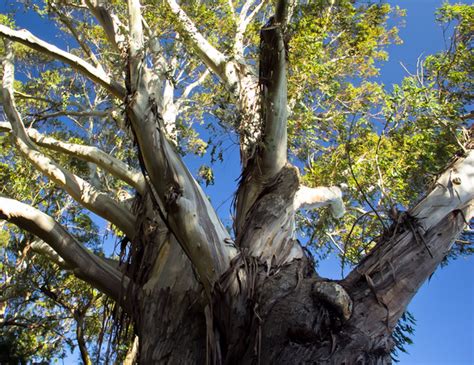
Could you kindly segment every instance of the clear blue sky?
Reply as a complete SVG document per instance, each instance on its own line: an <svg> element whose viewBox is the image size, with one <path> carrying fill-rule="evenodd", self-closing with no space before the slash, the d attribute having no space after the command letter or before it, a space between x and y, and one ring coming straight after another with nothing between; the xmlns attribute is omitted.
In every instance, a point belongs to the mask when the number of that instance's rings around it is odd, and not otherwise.
<svg viewBox="0 0 474 365"><path fill-rule="evenodd" d="M460 259L436 272L429 282L425 283L408 308L414 315L417 321L414 344L408 347L409 354L400 354L401 365L422 364L441 364L445 365L458 364L474 364L474 257ZM394 0L390 3L407 9L406 26L401 29L400 35L404 41L403 45L390 47L390 61L381 68L381 80L387 85L400 82L405 72L400 65L400 61L410 70L414 70L419 56L427 55L443 49L444 45L442 31L434 22L434 12L443 2L436 0ZM229 207L239 173L238 146L230 147L231 154L222 164L218 164L215 169L216 185L209 187L207 191L215 207L221 206L218 211L226 224L230 223ZM63 45L52 27L45 27L42 22L28 14L28 16L20 16L16 22L19 26L28 28L38 35L59 46ZM341 272L335 260L330 258L327 262L321 263L320 269L323 276L338 278ZM194 158L188 158L192 168L197 169L198 163ZM14 2L2 0L0 4L0 12L5 11L5 4ZM78 363L72 355L63 363L70 364ZM469 0L462 3L471 3Z"/></svg>

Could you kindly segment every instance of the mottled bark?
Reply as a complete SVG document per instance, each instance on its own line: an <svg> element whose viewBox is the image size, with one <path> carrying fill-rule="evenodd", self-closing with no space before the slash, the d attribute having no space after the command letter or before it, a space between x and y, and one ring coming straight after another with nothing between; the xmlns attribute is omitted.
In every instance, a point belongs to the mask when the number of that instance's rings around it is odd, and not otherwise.
<svg viewBox="0 0 474 365"><path fill-rule="evenodd" d="M373 250L346 279L337 282L318 277L311 260L293 237L294 199L299 183L297 169L286 165L272 183L267 185L249 213L241 234L236 242L240 254L232 260L230 267L220 278L214 287L211 305L196 280L192 286L183 285L193 274L185 263L188 259L181 254L181 263L189 269L180 276L174 271L172 283L158 283L157 279L164 271L152 273L140 297L138 331L142 342L139 363L190 364L212 363L220 364L390 364L394 343L391 336L393 329L411 299L421 285L433 272L449 250L451 244L464 225L464 219L472 215L464 201L458 201L465 208L449 207L445 216L425 231L421 231L422 217L415 218L410 214L423 208L423 204L431 204L430 195L393 225L381 238ZM471 156L451 164L458 174L471 175ZM166 242L167 247L180 249L176 243ZM180 261L170 255L168 263Z"/></svg>
<svg viewBox="0 0 474 365"><path fill-rule="evenodd" d="M201 364L207 361L218 364L390 364L393 344L391 333L396 323L419 286L436 267L463 223L461 214L452 213L446 223L426 235L427 244L440 247L436 258L427 260L428 253L409 231L395 233L395 238L385 239L352 276L339 283L318 277L310 260L304 256L287 264L269 269L266 263L250 256L237 258L232 268L222 279L215 291L212 316L207 317L212 325L206 322L207 307L199 290L175 291L171 288L147 291L140 299L139 333L141 346L139 362L143 364L155 363L164 364ZM404 285L421 266L423 275L417 275L417 284L412 287ZM398 254L407 250L412 252L397 263ZM367 262L377 262L376 267L368 266Z"/></svg>

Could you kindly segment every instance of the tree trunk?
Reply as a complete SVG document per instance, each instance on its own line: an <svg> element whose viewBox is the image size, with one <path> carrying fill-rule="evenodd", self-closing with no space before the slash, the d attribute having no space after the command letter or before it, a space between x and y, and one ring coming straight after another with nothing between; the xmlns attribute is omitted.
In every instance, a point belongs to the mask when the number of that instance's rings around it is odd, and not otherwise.
<svg viewBox="0 0 474 365"><path fill-rule="evenodd" d="M274 272L268 273L265 266L250 259L247 264L255 280L255 291L247 293L249 298L235 297L226 292L217 295L213 304L213 316L206 316L206 308L197 292L174 293L164 290L149 293L142 301L138 331L140 338L140 364L202 364L206 363L223 364L298 364L302 363L335 364L379 364L390 363L391 342L389 328L381 338L371 338L365 330L354 326L350 321L346 321L337 305L322 287L335 289L336 285L316 276L309 259L305 258L294 262ZM364 304L367 314L371 310L371 304ZM214 324L210 329L209 320Z"/></svg>
<svg viewBox="0 0 474 365"><path fill-rule="evenodd" d="M433 271L448 251L451 243L464 224L464 216L460 210L451 211L442 221L421 234L416 225L417 220L408 214L395 223L381 238L373 250L345 280L333 281L318 276L312 261L293 237L294 211L290 209L298 184L298 172L288 165L264 191L250 211L242 230L236 241L241 253L232 260L231 265L215 285L210 299L195 277L188 258L156 214L154 220L144 219L141 227L143 252L134 256L142 262L132 276L142 285L137 294L138 302L134 317L140 341L139 364L305 364L389 364L394 343L391 334L408 303L424 281Z"/></svg>

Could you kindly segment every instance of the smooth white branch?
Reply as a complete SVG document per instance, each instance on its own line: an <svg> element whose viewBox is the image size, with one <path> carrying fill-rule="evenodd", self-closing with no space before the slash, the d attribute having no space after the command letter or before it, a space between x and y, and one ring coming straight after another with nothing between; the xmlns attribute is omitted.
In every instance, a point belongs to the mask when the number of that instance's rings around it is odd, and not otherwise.
<svg viewBox="0 0 474 365"><path fill-rule="evenodd" d="M105 33L107 38L112 45L116 50L122 52L125 48L125 38L120 29L124 27L119 18L115 14L108 10L105 4L106 2L99 0L84 0L87 6L102 27Z"/></svg>
<svg viewBox="0 0 474 365"><path fill-rule="evenodd" d="M18 149L24 156L35 168L46 176L71 195L73 199L86 208L114 224L126 234L129 238L133 238L135 233L135 228L134 224L135 218L129 210L105 194L96 190L91 184L60 166L51 159L40 152L30 139L26 131L20 115L15 105L13 88L14 74L13 53L9 41L5 41L5 46L7 53L3 61L3 78L2 91L4 110L10 122L12 129L14 138L13 139Z"/></svg>
<svg viewBox="0 0 474 365"><path fill-rule="evenodd" d="M269 0L261 0L259 4L256 5L249 15L248 12L250 8L254 2L253 0L248 0L241 9L240 14L237 20L237 26L236 33L234 38L233 53L238 56L243 57L244 53L244 35L247 29L249 24L253 21L258 13Z"/></svg>
<svg viewBox="0 0 474 365"><path fill-rule="evenodd" d="M140 194L144 193L146 187L144 178L142 173L130 167L122 161L108 154L97 147L64 142L42 134L32 127L25 130L27 135L38 145L47 149L63 153L95 164L112 175L122 180L137 190ZM11 132L11 125L7 122L0 122L0 131L7 132Z"/></svg>
<svg viewBox="0 0 474 365"><path fill-rule="evenodd" d="M332 215L336 218L342 217L345 213L345 207L342 198L342 192L340 188L336 186L328 187L317 187L313 188L301 185L295 194L294 203L294 210L303 209L314 209L326 206L330 206Z"/></svg>
<svg viewBox="0 0 474 365"><path fill-rule="evenodd" d="M53 262L61 268L67 270L71 269L63 258L47 243L41 239L38 238L29 243L29 248L34 252L41 255L46 257L52 262Z"/></svg>
<svg viewBox="0 0 474 365"><path fill-rule="evenodd" d="M139 82L140 76L144 67L144 39L142 21L140 0L128 0L129 35L129 62L128 64L130 76L130 84L133 92L135 92Z"/></svg>
<svg viewBox="0 0 474 365"><path fill-rule="evenodd" d="M438 224L442 220L450 213L456 210L466 211L472 213L473 209L466 209L468 205L474 204L474 150L469 150L465 158L460 158L441 175L436 182L435 188L410 211L410 215L416 218L418 224L426 231ZM465 216L467 223L471 218L471 216Z"/></svg>
<svg viewBox="0 0 474 365"><path fill-rule="evenodd" d="M180 30L184 39L191 43L199 58L216 74L227 82L224 68L226 63L226 58L224 54L211 45L199 31L194 23L175 0L166 0L172 12L178 21L181 29Z"/></svg>
<svg viewBox="0 0 474 365"><path fill-rule="evenodd" d="M125 96L125 89L120 85L114 81L102 70L90 64L79 57L60 49L54 45L44 41L35 36L27 30L15 30L0 24L0 35L13 41L21 43L30 48L47 55L53 58L68 64L75 70L102 86L112 94L120 99Z"/></svg>
<svg viewBox="0 0 474 365"><path fill-rule="evenodd" d="M75 275L89 283L119 302L129 281L120 272L109 265L100 258L88 250L79 242L75 239L59 224L52 218L46 214L28 205L15 200L0 196L0 219L6 220L31 233L38 237L49 245L66 263L73 271Z"/></svg>

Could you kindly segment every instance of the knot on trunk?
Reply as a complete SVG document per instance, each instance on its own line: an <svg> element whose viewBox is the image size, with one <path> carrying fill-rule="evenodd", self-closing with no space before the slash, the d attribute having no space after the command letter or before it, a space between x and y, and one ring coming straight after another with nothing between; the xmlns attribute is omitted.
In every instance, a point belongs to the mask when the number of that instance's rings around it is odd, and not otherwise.
<svg viewBox="0 0 474 365"><path fill-rule="evenodd" d="M352 301L349 295L346 291L342 286L335 282L325 281L319 281L312 284L312 296L328 304L338 312L345 320L349 319L352 313Z"/></svg>
<svg viewBox="0 0 474 365"><path fill-rule="evenodd" d="M178 199L182 197L183 193L183 188L176 183L169 185L166 192L165 193L165 204L168 210L169 209L173 207L177 204Z"/></svg>

